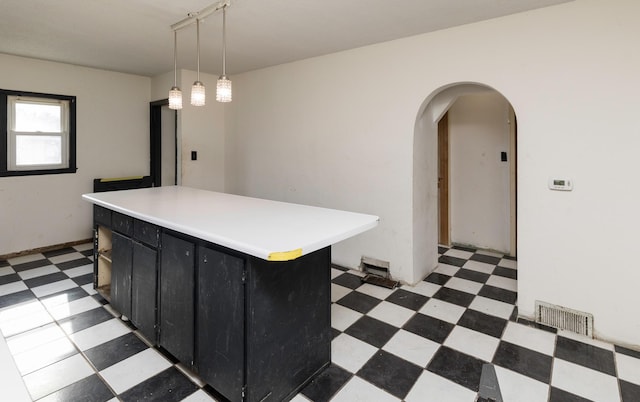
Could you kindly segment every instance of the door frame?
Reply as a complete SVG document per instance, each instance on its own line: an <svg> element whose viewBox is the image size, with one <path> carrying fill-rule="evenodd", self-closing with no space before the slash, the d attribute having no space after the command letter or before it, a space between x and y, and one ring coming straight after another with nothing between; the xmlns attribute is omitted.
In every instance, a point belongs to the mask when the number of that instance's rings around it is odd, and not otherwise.
<svg viewBox="0 0 640 402"><path fill-rule="evenodd" d="M449 188L449 135L448 110L438 122L438 201L438 243L446 246L450 246Z"/></svg>
<svg viewBox="0 0 640 402"><path fill-rule="evenodd" d="M162 185L162 108L169 104L168 99L161 100L150 102L150 174L154 188ZM174 185L178 183L178 152L177 129L177 111L174 111L175 118L174 121L174 135L175 147L174 164L175 178Z"/></svg>

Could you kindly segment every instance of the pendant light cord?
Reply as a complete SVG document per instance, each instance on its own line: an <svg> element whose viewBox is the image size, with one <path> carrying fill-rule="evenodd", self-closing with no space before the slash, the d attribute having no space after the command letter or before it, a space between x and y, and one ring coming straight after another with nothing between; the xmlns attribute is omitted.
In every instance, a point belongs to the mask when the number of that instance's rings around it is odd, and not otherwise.
<svg viewBox="0 0 640 402"><path fill-rule="evenodd" d="M223 8L223 48L222 59L223 65L222 74L226 79L226 6L227 8L226 4Z"/></svg>
<svg viewBox="0 0 640 402"><path fill-rule="evenodd" d="M200 24L200 19L196 19L197 37L197 81L200 81L199 73L200 71Z"/></svg>
<svg viewBox="0 0 640 402"><path fill-rule="evenodd" d="M177 31L174 30L174 87L178 86L177 85Z"/></svg>

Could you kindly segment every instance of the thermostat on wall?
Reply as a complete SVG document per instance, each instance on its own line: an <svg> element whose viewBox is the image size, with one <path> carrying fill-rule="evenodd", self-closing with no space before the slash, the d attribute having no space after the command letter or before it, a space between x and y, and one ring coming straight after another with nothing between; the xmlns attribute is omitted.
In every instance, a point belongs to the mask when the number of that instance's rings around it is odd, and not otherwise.
<svg viewBox="0 0 640 402"><path fill-rule="evenodd" d="M548 183L549 187L549 189L553 190L564 191L571 191L573 188L573 184L571 179L565 178L550 178Z"/></svg>

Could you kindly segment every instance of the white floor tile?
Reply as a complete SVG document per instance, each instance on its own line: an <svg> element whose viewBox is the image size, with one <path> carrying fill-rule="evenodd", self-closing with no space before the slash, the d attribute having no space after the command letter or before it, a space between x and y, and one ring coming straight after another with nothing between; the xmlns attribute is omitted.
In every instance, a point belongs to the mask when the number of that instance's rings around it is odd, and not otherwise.
<svg viewBox="0 0 640 402"><path fill-rule="evenodd" d="M388 341L382 349L424 368L429 362L440 346L440 344L401 329Z"/></svg>
<svg viewBox="0 0 640 402"><path fill-rule="evenodd" d="M460 318L464 313L466 309L463 307L450 303L436 299L430 299L418 312L455 324L456 324Z"/></svg>
<svg viewBox="0 0 640 402"><path fill-rule="evenodd" d="M496 287L498 287L512 291L517 293L517 281L510 278L493 275L487 280L486 284Z"/></svg>
<svg viewBox="0 0 640 402"><path fill-rule="evenodd" d="M546 401L549 393L549 386L541 382L498 366L494 366L503 401L533 402Z"/></svg>
<svg viewBox="0 0 640 402"><path fill-rule="evenodd" d="M471 356L473 356L488 362L492 361L494 355L500 341L499 339L488 335L459 326L455 326L443 344L444 345Z"/></svg>
<svg viewBox="0 0 640 402"><path fill-rule="evenodd" d="M88 264L83 266L82 266L65 270L64 273L71 278L75 278L75 277L83 275L92 273L94 268L92 264Z"/></svg>
<svg viewBox="0 0 640 402"><path fill-rule="evenodd" d="M209 402L213 401L215 402L216 400L210 396L205 392L203 390L199 389L199 390L189 396L181 401L182 402ZM295 402L295 398L291 401L291 402Z"/></svg>
<svg viewBox="0 0 640 402"><path fill-rule="evenodd" d="M46 310L42 304L38 300L34 300L27 302L14 306L8 307L0 311L0 323L11 321L23 318L28 315L41 312L45 312Z"/></svg>
<svg viewBox="0 0 640 402"><path fill-rule="evenodd" d="M78 252L70 252L72 253L68 253L55 256L48 258L52 263L57 264L74 260L85 258L86 257L82 254Z"/></svg>
<svg viewBox="0 0 640 402"><path fill-rule="evenodd" d="M49 265L41 267L32 269L19 272L18 274L22 280L30 279L49 274L60 272L60 269L53 265Z"/></svg>
<svg viewBox="0 0 640 402"><path fill-rule="evenodd" d="M369 344L359 340L344 333L342 333L334 339L331 344L332 362L342 367L351 372L355 373L377 352L377 348Z"/></svg>
<svg viewBox="0 0 640 402"><path fill-rule="evenodd" d="M469 259L474 253L462 250L454 249L448 249L443 255L459 258L465 259Z"/></svg>
<svg viewBox="0 0 640 402"><path fill-rule="evenodd" d="M90 295L98 294L97 293L97 291L93 288L93 284L91 283L81 286L81 288L84 290Z"/></svg>
<svg viewBox="0 0 640 402"><path fill-rule="evenodd" d="M465 279L456 277L451 277L453 278L449 279L445 286L454 289L473 294L477 294L483 286L483 284Z"/></svg>
<svg viewBox="0 0 640 402"><path fill-rule="evenodd" d="M437 267L434 270L434 272L443 274L451 276L455 275L455 273L461 268L443 263L439 263Z"/></svg>
<svg viewBox="0 0 640 402"><path fill-rule="evenodd" d="M10 266L6 266L8 267L0 267L0 276L3 276L13 274L15 273L15 270Z"/></svg>
<svg viewBox="0 0 640 402"><path fill-rule="evenodd" d="M331 304L331 326L336 329L340 331L344 331L361 317L363 316L362 314L350 309L340 305L336 304Z"/></svg>
<svg viewBox="0 0 640 402"><path fill-rule="evenodd" d="M68 303L61 304L54 307L49 308L50 313L54 319L59 320L65 318L87 311L103 306L98 302L91 296L88 296L83 298L74 300Z"/></svg>
<svg viewBox="0 0 640 402"><path fill-rule="evenodd" d="M16 367L13 358L4 338L0 335L0 384L1 396L3 400L14 402L31 402L32 400Z"/></svg>
<svg viewBox="0 0 640 402"><path fill-rule="evenodd" d="M311 401L303 395L301 394L299 394L294 397L294 398L289 401L292 402L313 402Z"/></svg>
<svg viewBox="0 0 640 402"><path fill-rule="evenodd" d="M616 378L582 366L565 361L561 359L555 358L553 363L551 385L579 396L595 401L620 401L619 394L618 383Z"/></svg>
<svg viewBox="0 0 640 402"><path fill-rule="evenodd" d="M93 248L93 242L89 242L85 243L74 246L73 247L75 250L80 252L81 251L92 250Z"/></svg>
<svg viewBox="0 0 640 402"><path fill-rule="evenodd" d="M406 308L386 301L382 301L367 314L369 316L398 327L402 327L416 312Z"/></svg>
<svg viewBox="0 0 640 402"><path fill-rule="evenodd" d="M332 268L331 269L330 273L331 279L333 279L343 274L345 272L343 271L338 269Z"/></svg>
<svg viewBox="0 0 640 402"><path fill-rule="evenodd" d="M395 289L390 289L380 286L373 285L368 283L365 283L357 289L357 291L377 298L383 300L385 299L395 291Z"/></svg>
<svg viewBox="0 0 640 402"><path fill-rule="evenodd" d="M84 351L132 331L119 320L114 318L114 319L103 322L94 326L72 334L69 336L73 342L77 345L80 350Z"/></svg>
<svg viewBox="0 0 640 402"><path fill-rule="evenodd" d="M0 296L3 296L19 292L28 289L26 285L21 281L15 281L17 282L13 282L2 285L0 285Z"/></svg>
<svg viewBox="0 0 640 402"><path fill-rule="evenodd" d="M618 377L626 381L636 384L640 385L640 359L635 358L624 354L616 353L616 359L617 371Z"/></svg>
<svg viewBox="0 0 640 402"><path fill-rule="evenodd" d="M428 401L457 402L474 402L476 397L476 393L464 387L428 371L424 371L418 379L404 400L407 402L424 402Z"/></svg>
<svg viewBox="0 0 640 402"><path fill-rule="evenodd" d="M346 295L352 291L352 289L348 288L332 283L331 284L331 302L335 303L336 302Z"/></svg>
<svg viewBox="0 0 640 402"><path fill-rule="evenodd" d="M439 289L440 291L441 286L430 282L421 281L414 285L413 286L409 285L402 285L401 288L407 291L423 295L428 297L432 297Z"/></svg>
<svg viewBox="0 0 640 402"><path fill-rule="evenodd" d="M45 311L39 311L16 319L3 322L0 324L0 328L5 338L39 327L47 324L53 322L52 317Z"/></svg>
<svg viewBox="0 0 640 402"><path fill-rule="evenodd" d="M42 345L44 345L61 338L65 338L65 334L56 323L52 323L47 325L40 327L34 329L7 339L7 345L12 354L16 355Z"/></svg>
<svg viewBox="0 0 640 402"><path fill-rule="evenodd" d="M485 250L480 249L476 251L477 254L481 254L485 255L490 256L501 258L505 255L504 254L496 252Z"/></svg>
<svg viewBox="0 0 640 402"><path fill-rule="evenodd" d="M330 400L333 402L398 402L401 401L397 398L358 377L354 377Z"/></svg>
<svg viewBox="0 0 640 402"><path fill-rule="evenodd" d="M7 260L10 265L14 266L20 264L46 259L45 258L41 253L35 253L37 254L33 254L12 258L11 258Z"/></svg>
<svg viewBox="0 0 640 402"><path fill-rule="evenodd" d="M92 368L79 353L66 359L36 371L23 377L23 379L34 401L54 391L76 382L93 374L94 372Z"/></svg>
<svg viewBox="0 0 640 402"><path fill-rule="evenodd" d="M43 367L43 361L52 361L59 360L59 357L69 356L78 352L73 344L65 337L63 337L50 342L28 350L24 352L14 355L14 360L19 370L23 376L35 371Z"/></svg>
<svg viewBox="0 0 640 402"><path fill-rule="evenodd" d="M170 367L173 365L154 349L147 349L128 358L105 369L99 372L116 393L119 394Z"/></svg>
<svg viewBox="0 0 640 402"><path fill-rule="evenodd" d="M555 348L556 335L552 333L535 328L509 321L503 334L502 339L507 342L524 347L525 348L539 352L549 356L553 356Z"/></svg>
<svg viewBox="0 0 640 402"><path fill-rule="evenodd" d="M469 308L478 311L482 312L486 314L495 316L500 317L505 319L509 319L514 309L514 305L487 298L481 296L477 296L472 302Z"/></svg>
<svg viewBox="0 0 640 402"><path fill-rule="evenodd" d="M42 297L62 291L77 287L77 284L70 279L66 279L61 281L55 282L37 287L31 289L34 294L38 297Z"/></svg>
<svg viewBox="0 0 640 402"><path fill-rule="evenodd" d="M498 265L502 267L514 269L517 269L517 261L503 258Z"/></svg>
<svg viewBox="0 0 640 402"><path fill-rule="evenodd" d="M495 265L489 264L483 262L471 260L468 260L463 266L463 268L483 273L487 274L491 274L495 269Z"/></svg>

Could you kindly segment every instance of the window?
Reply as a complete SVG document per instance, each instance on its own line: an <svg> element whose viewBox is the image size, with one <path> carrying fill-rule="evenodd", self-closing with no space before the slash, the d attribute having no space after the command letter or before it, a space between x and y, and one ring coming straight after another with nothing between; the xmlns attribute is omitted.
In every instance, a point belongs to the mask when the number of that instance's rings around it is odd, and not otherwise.
<svg viewBox="0 0 640 402"><path fill-rule="evenodd" d="M0 130L1 134L0 157L0 176L10 176L63 173L72 173L76 172L75 119L75 97L69 96L20 92L16 91L0 90Z"/></svg>

